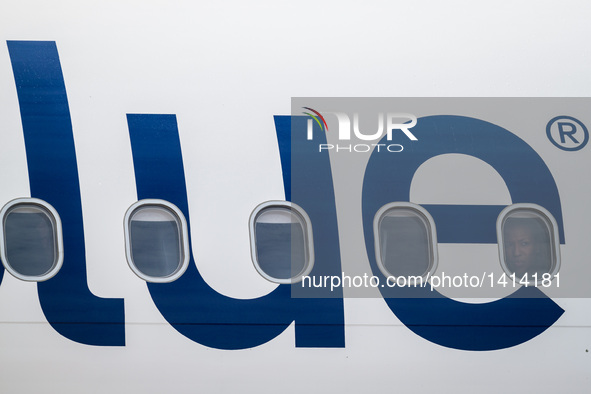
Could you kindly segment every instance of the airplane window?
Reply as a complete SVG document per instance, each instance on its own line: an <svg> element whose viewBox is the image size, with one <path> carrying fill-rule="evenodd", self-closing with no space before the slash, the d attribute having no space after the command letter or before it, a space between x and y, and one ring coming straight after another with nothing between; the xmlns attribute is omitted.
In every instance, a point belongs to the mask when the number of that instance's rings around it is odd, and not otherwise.
<svg viewBox="0 0 591 394"><path fill-rule="evenodd" d="M60 270L63 260L63 247L61 229L61 222L59 216L53 207L41 200L29 198L15 199L4 206L1 213L2 221L2 234L0 242L2 261L7 271L17 278L27 281L44 281L54 276Z"/></svg>
<svg viewBox="0 0 591 394"><path fill-rule="evenodd" d="M537 278L541 282L543 273L553 275L558 272L560 263L558 234L556 222L552 215L545 209L534 204L514 204L502 211L497 222L497 235L499 242L499 251L502 268L508 275L515 274L519 280L527 273L529 280Z"/></svg>
<svg viewBox="0 0 591 394"><path fill-rule="evenodd" d="M128 263L133 272L141 278L149 282L170 282L175 280L183 274L187 267L189 262L188 238L186 220L177 207L163 200L142 200L131 206L126 213L125 222L126 250Z"/></svg>
<svg viewBox="0 0 591 394"><path fill-rule="evenodd" d="M376 260L381 272L386 276L423 277L435 271L437 255L435 225L433 219L425 209L415 204L403 202L396 202L385 205L377 213L374 220L374 234L376 234Z"/></svg>
<svg viewBox="0 0 591 394"><path fill-rule="evenodd" d="M313 268L313 245L311 224L307 215L300 207L293 203L278 201L271 201L259 205L252 214L250 220L252 260L257 271L266 279L275 283L295 283L301 280L303 276L308 275Z"/></svg>

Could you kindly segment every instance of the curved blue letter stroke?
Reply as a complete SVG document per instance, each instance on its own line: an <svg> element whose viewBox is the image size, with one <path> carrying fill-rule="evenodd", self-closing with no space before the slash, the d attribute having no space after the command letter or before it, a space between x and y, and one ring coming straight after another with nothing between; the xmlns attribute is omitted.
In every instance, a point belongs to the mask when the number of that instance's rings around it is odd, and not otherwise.
<svg viewBox="0 0 591 394"><path fill-rule="evenodd" d="M344 347L344 322L342 298L297 298L292 296L292 285L279 285L274 291L260 298L244 300L231 298L218 293L208 285L198 271L192 253L190 264L184 275L172 283L148 283L149 290L155 304L166 320L181 334L194 341L210 347L224 349L243 349L260 345L274 339L295 320L296 347ZM301 190L302 186L315 188L315 192L292 201L304 208L311 219L313 228L316 260L322 262L310 275L317 275L329 272L335 275L340 273L337 225L331 173L327 155L313 155L309 144L292 145L292 135L297 135L297 140L305 140L305 118L293 120L289 117L276 117L275 122L279 141L284 177L290 172L289 164L293 163L300 173L291 178L291 189ZM158 198L173 203L182 211L190 228L189 213L184 170L176 119L174 115L128 114L128 123L132 148L138 199ZM239 198L241 190L234 190L235 197ZM285 186L288 197L290 181ZM242 225L247 226L247 217Z"/></svg>
<svg viewBox="0 0 591 394"><path fill-rule="evenodd" d="M457 116L431 116L420 119L413 130L419 138L418 142L406 144L403 153L374 152L368 163L364 177L362 210L366 247L373 272L385 280L377 266L374 251L373 219L376 213L383 205L396 201L409 201L411 182L416 171L422 163L435 156L451 153L470 155L485 161L499 173L508 187L513 203L534 203L545 207L557 219L561 242L565 242L560 201L556 184L546 165L533 149L522 140L503 128L477 119ZM509 297L485 304L466 304L447 298L427 287L383 288L382 293L389 307L403 323L419 336L446 347L468 350L495 350L518 345L542 333L562 315L563 310L536 288L521 288ZM434 218L439 243L496 243L496 218L504 206L478 205L423 205Z"/></svg>
<svg viewBox="0 0 591 394"><path fill-rule="evenodd" d="M9 41L8 45L18 94L26 149L31 196L46 201L56 209L61 218L63 233L64 255L63 266L56 276L49 280L37 284L40 303L47 320L56 331L71 340L90 345L125 346L124 308L123 299L105 299L94 296L86 285L86 262L81 201L75 149L69 109L64 81L57 49L55 42L35 42Z"/></svg>

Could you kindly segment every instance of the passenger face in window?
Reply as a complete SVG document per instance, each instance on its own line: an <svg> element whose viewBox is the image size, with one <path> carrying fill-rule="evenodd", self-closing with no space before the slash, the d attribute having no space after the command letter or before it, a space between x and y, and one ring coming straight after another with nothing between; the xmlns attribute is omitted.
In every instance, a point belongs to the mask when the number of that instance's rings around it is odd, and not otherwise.
<svg viewBox="0 0 591 394"><path fill-rule="evenodd" d="M509 218L506 222L504 228L504 242L505 258L508 268L512 271L519 277L525 274L532 275L537 272L540 273L547 272L549 268L549 254L544 252L548 243L542 225L538 223L535 219Z"/></svg>

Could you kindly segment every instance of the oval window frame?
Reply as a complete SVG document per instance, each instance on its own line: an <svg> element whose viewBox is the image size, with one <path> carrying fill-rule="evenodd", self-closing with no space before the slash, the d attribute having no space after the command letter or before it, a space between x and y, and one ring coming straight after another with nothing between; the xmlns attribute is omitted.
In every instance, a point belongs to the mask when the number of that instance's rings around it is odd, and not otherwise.
<svg viewBox="0 0 591 394"><path fill-rule="evenodd" d="M144 199L138 201L130 206L127 210L124 217L124 228L125 244L126 260L130 268L134 274L143 280L150 283L170 283L182 276L188 267L190 260L190 254L187 222L183 214L178 207L167 201L159 199ZM177 220L180 225L179 231L180 245L182 248L182 261L178 268L169 276L157 277L147 275L138 268L133 261L131 247L130 221L135 213L146 206L152 206L169 211Z"/></svg>
<svg viewBox="0 0 591 394"><path fill-rule="evenodd" d="M417 204L409 202L391 202L381 207L376 213L374 217L373 227L374 235L374 251L376 262L381 273L387 278L396 278L396 276L392 275L386 268L382 261L381 255L379 226L382 219L390 210L399 208L414 211L421 220L428 225L427 231L430 239L430 255L432 260L429 269L420 277L424 280L433 275L437 269L438 265L438 261L437 234L434 220L427 210L421 206Z"/></svg>
<svg viewBox="0 0 591 394"><path fill-rule="evenodd" d="M552 257L556 260L553 268L548 272L551 276L551 280L553 280L556 274L559 272L561 264L560 249L560 245L557 222L553 215L546 209L539 205L531 203L516 203L505 207L499 214L497 218L496 227L499 261L502 269L507 275L511 276L513 273L506 264L505 259L503 236L502 232L505 219L515 210L532 211L541 217L541 219L545 221L546 225L550 224L549 230L553 233L549 237L552 242L551 249L553 253ZM541 283L543 278L538 278L537 283Z"/></svg>
<svg viewBox="0 0 591 394"><path fill-rule="evenodd" d="M251 259L255 268L260 275L267 280L273 283L280 284L292 284L301 282L306 275L307 277L312 270L315 262L314 251L313 232L310 218L305 211L299 205L287 201L273 200L261 203L252 212L249 219L249 229L251 252ZM304 241L305 253L307 260L304 265L304 269L295 276L285 279L276 278L269 275L259 266L257 254L255 224L258 217L266 210L275 208L288 209L292 215L295 214L297 218L301 221L304 234Z"/></svg>
<svg viewBox="0 0 591 394"><path fill-rule="evenodd" d="M42 282L50 279L56 275L60 270L63 264L64 255L63 242L62 225L60 217L58 213L53 206L43 200L35 198L18 198L10 201L0 210L0 218L1 222L0 229L0 254L4 268L13 276L23 281L32 282ZM47 214L51 222L54 236L55 258L52 268L44 274L36 276L24 275L15 270L10 264L7 257L5 227L6 216L18 205L32 205L37 207L42 211Z"/></svg>

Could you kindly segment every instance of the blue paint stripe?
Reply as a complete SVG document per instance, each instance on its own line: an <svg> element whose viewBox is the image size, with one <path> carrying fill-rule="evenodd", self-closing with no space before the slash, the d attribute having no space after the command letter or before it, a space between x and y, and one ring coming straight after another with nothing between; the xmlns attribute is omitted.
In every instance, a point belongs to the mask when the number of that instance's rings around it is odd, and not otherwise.
<svg viewBox="0 0 591 394"><path fill-rule="evenodd" d="M60 272L50 280L38 283L38 290L41 306L48 321L57 332L74 341L86 344L120 346L125 344L123 299L105 299L94 296L87 287L85 251L82 211L75 148L66 91L57 49L55 42L7 41L12 64L20 107L27 158L31 196L46 201L56 209L62 221L64 250L64 261Z"/></svg>
<svg viewBox="0 0 591 394"><path fill-rule="evenodd" d="M291 323L292 319L280 314L272 317L264 316L260 307L268 303L278 303L278 296L287 294L285 289L281 286L269 295L255 300L237 300L221 295L209 287L198 271L191 252L189 267L182 277L171 283L148 283L149 290L154 302L166 320L179 332L190 339L210 347L226 349L236 349L252 347L264 343L278 335ZM190 221L182 156L175 115L157 114L127 114L134 163L138 200L150 198L163 199L177 206L186 218L190 234Z"/></svg>
<svg viewBox="0 0 591 394"><path fill-rule="evenodd" d="M285 195L285 201L291 201L291 182L292 184L291 175L292 174L291 167L291 134L290 132L283 136L278 132L278 144L280 153L280 157ZM285 116L275 116L274 119L276 130L291 130L291 117Z"/></svg>
<svg viewBox="0 0 591 394"><path fill-rule="evenodd" d="M265 296L253 299L234 299L218 293L207 284L198 271L192 253L188 269L179 279L170 283L148 283L148 288L155 304L166 320L181 334L194 341L210 347L225 349L243 349L260 345L274 338L282 332L295 320L296 324L296 346L337 347L344 345L344 332L342 309L342 299L317 300L292 298L290 285L280 285L273 291ZM190 222L181 150L176 119L175 115L141 114L130 114L127 116L135 170L138 199L156 198L166 200L175 205L183 212L190 228ZM281 123L286 127L277 132L280 138L291 138L290 121ZM224 260L202 263L225 265ZM329 261L340 265L338 257ZM229 239L228 244L231 248L233 240ZM247 217L242 225L247 226ZM225 235L210 234L212 237ZM212 209L224 209L220 206ZM241 225L237 222L229 225ZM333 236L338 240L338 233ZM238 197L239 191L234 191Z"/></svg>
<svg viewBox="0 0 591 394"><path fill-rule="evenodd" d="M507 206L499 205L434 205L424 204L423 207L430 213L434 220L437 231L437 239L439 243L470 243L493 244L497 244L496 227L496 221L500 212Z"/></svg>
<svg viewBox="0 0 591 394"><path fill-rule="evenodd" d="M548 209L556 218L562 235L560 199L554 180L541 158L524 142L508 131L497 126L477 119L455 116L434 116L421 119L415 130L421 137L420 144L410 144L404 155L391 155L374 152L369 160L364 177L363 198L363 214L366 248L373 272L384 280L377 266L374 250L373 220L376 212L387 203L394 201L409 201L411 183L417 169L426 161L435 156L451 153L474 156L491 165L505 181L513 203L524 202L536 203ZM565 312L538 288L521 288L508 297L484 304L467 304L447 298L436 290L432 291L427 287L405 287L379 288L386 302L402 323L418 335L440 345L463 350L494 350L518 345L540 334L554 323ZM503 207L482 205L424 205L434 218L439 243L496 243L496 218Z"/></svg>

